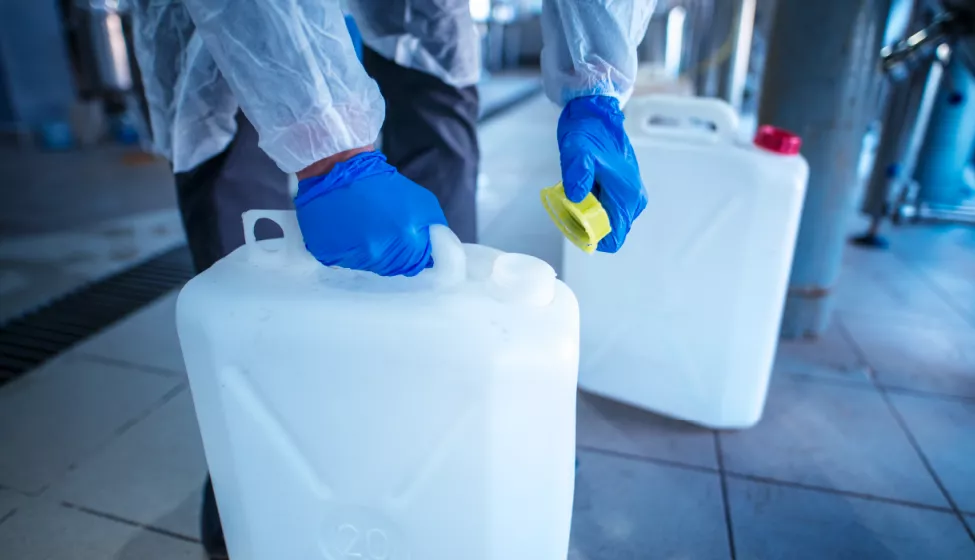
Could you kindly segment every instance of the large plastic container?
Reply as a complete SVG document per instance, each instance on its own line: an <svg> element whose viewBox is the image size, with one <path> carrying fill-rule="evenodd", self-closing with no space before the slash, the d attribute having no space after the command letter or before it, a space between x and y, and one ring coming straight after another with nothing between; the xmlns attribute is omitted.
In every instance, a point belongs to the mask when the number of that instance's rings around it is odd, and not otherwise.
<svg viewBox="0 0 975 560"><path fill-rule="evenodd" d="M371 274L321 266L306 252L293 211L252 211L244 214L247 244L189 282L180 293L177 308L178 331L231 559L238 560L300 559L305 560L566 560L574 484L575 402L578 359L578 308L575 298L547 264L535 258L461 244L449 230L438 226L432 231L435 265L415 278L382 278ZM253 226L262 217L282 226L283 239L254 241Z"/></svg>
<svg viewBox="0 0 975 560"><path fill-rule="evenodd" d="M582 321L580 387L645 409L715 428L744 428L760 420L773 360L808 173L807 164L797 152L799 138L765 127L758 132L763 147L740 141L738 117L730 105L715 99L654 96L633 99L626 109L626 127L638 159L649 202L618 254L586 254L565 242L563 277L579 299Z"/></svg>

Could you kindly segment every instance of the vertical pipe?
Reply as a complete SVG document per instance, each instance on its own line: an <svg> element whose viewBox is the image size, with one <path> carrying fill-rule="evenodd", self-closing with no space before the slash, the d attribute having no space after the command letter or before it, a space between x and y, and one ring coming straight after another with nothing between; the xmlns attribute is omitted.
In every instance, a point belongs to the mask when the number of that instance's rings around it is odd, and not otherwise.
<svg viewBox="0 0 975 560"><path fill-rule="evenodd" d="M876 248L886 247L887 241L879 235L884 220L890 212L892 189L899 188L900 159L903 155L912 123L915 119L920 105L924 76L919 76L920 72L909 73L906 80L893 81L886 75L878 88L878 103L886 108L880 122L880 133L861 203L861 211L872 220L865 233L852 239L855 244ZM907 37L913 21L919 14L916 5L919 0L890 0L890 6L882 40L884 49Z"/></svg>
<svg viewBox="0 0 975 560"><path fill-rule="evenodd" d="M975 79L958 56L954 56L945 71L946 75L935 100L923 146L918 156L914 177L920 187L919 196L921 204L939 207L957 207L972 196L964 178L965 169L969 166L975 141Z"/></svg>
<svg viewBox="0 0 975 560"><path fill-rule="evenodd" d="M876 157L868 182L862 208L863 213L871 217L872 222L871 231L864 239L873 238L878 234L881 222L889 212L888 203L892 195L890 191L900 178L904 177L902 164L915 123L919 115L925 84L928 80L928 72L915 72L904 82L891 84Z"/></svg>
<svg viewBox="0 0 975 560"><path fill-rule="evenodd" d="M736 17L732 19L732 27L729 31L730 49L729 56L721 65L718 77L718 96L727 101L737 109L741 108L748 70L754 27L757 0L738 0Z"/></svg>
<svg viewBox="0 0 975 560"><path fill-rule="evenodd" d="M696 35L696 52L694 69L695 73L695 90L698 96L713 97L718 95L718 75L720 63L730 52L728 43L734 20L734 5L738 0L718 0L706 8L698 6L701 17L701 28Z"/></svg>
<svg viewBox="0 0 975 560"><path fill-rule="evenodd" d="M935 60L930 66L925 78L918 109L911 126L905 150L902 156L900 172L905 179L913 177L915 172L920 152L924 144L938 92L941 88L944 75L944 65L940 62Z"/></svg>
<svg viewBox="0 0 975 560"><path fill-rule="evenodd" d="M858 164L864 134L875 106L879 52L890 0L850 0L842 2L780 2L777 7L768 51L759 112L759 121L792 130L803 137L803 153L810 166L810 174L781 333L787 338L819 335L827 328L833 305L833 289L838 279L848 223L855 202Z"/></svg>
<svg viewBox="0 0 975 560"><path fill-rule="evenodd" d="M741 106L748 70L754 26L757 0L718 0L714 5L708 31L700 39L700 56L703 65L696 77L695 87L698 95L719 97L727 101L738 110Z"/></svg>
<svg viewBox="0 0 975 560"><path fill-rule="evenodd" d="M648 24L648 28L643 40L638 47L638 54L640 62L661 68L666 66L667 46L667 18L666 13L655 12L652 16Z"/></svg>
<svg viewBox="0 0 975 560"><path fill-rule="evenodd" d="M681 6L674 6L666 15L666 34L664 56L664 67L667 77L677 79L683 68L686 21L687 11Z"/></svg>

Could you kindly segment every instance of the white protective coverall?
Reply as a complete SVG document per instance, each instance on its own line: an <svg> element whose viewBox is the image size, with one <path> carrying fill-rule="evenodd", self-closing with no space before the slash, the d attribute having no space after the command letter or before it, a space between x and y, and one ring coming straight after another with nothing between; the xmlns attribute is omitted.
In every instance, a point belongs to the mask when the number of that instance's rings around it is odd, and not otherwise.
<svg viewBox="0 0 975 560"><path fill-rule="evenodd" d="M236 131L235 116L239 107L258 130L261 148L286 172L294 172L336 153L374 143L384 119L384 102L377 87L358 61L345 23L341 0L128 0L135 24L136 51L144 83L156 150L171 161L176 172L187 171L226 149ZM614 96L625 102L633 88L637 69L636 48L645 33L656 0L545 0L543 6L543 40L542 65L546 95L560 105L576 97L599 94ZM451 86L462 87L477 83L480 63L479 38L466 0L349 0L348 7L360 28L366 45L397 64L433 74Z"/></svg>

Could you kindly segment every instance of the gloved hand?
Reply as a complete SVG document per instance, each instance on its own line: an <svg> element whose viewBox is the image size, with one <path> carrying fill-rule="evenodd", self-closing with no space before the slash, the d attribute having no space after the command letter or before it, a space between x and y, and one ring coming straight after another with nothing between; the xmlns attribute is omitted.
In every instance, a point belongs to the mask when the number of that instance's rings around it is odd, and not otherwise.
<svg viewBox="0 0 975 560"><path fill-rule="evenodd" d="M308 250L317 260L326 265L368 271L384 276L414 276L432 264L429 228L435 224L446 225L446 219L436 197L429 191L398 173L379 152L368 151L337 164L327 174L301 180L295 202L298 221Z"/></svg>
<svg viewBox="0 0 975 560"><path fill-rule="evenodd" d="M634 221L646 207L647 201L638 166L632 147L623 127L624 118L617 99L606 96L587 96L568 101L561 114L557 129L563 184L567 198L576 203L581 202L591 190L607 212L612 231L598 243L597 249L602 252L615 253L620 249Z"/></svg>

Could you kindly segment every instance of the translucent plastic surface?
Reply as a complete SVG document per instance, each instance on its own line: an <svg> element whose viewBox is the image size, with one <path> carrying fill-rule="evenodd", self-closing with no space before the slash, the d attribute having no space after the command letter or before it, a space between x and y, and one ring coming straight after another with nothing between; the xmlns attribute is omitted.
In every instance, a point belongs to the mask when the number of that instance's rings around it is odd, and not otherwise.
<svg viewBox="0 0 975 560"><path fill-rule="evenodd" d="M305 252L293 212L256 211L245 214L249 243L187 284L177 301L178 330L231 557L237 560L299 559L306 560L566 560L574 483L575 390L578 361L578 309L573 295L548 265L534 258L463 245L444 227L431 231L436 266L413 278L389 278L321 266ZM252 225L263 216L280 223L284 239L254 242Z"/></svg>
<svg viewBox="0 0 975 560"><path fill-rule="evenodd" d="M564 252L564 277L579 299L582 319L580 387L649 410L716 428L740 428L752 425L761 417L774 355L808 172L803 157L778 155L738 141L738 118L729 105L717 100L662 96L633 99L627 109L627 130L636 153L648 195L647 210L636 221L620 253L587 255L567 243Z"/></svg>

